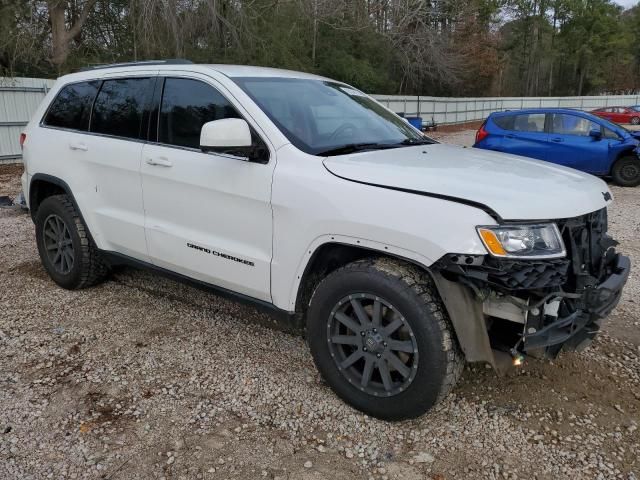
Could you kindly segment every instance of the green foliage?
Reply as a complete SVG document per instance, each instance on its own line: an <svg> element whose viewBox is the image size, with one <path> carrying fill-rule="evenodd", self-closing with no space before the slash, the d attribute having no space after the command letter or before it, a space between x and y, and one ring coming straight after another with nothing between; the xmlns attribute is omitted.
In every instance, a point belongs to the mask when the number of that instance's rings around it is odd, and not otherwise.
<svg viewBox="0 0 640 480"><path fill-rule="evenodd" d="M69 32L76 24L82 28L68 38L54 37L50 7L57 2L42 0L0 0L0 74L53 77L91 64L160 58L184 57L200 63L232 63L262 65L306 71L341 80L368 92L431 95L569 95L640 90L640 6L624 11L610 0L416 0L408 3L397 0L302 0L294 2L273 0L94 0L65 0L64 22ZM53 53L54 45L66 47L62 61L55 61ZM86 5L89 13L85 21L81 14Z"/></svg>

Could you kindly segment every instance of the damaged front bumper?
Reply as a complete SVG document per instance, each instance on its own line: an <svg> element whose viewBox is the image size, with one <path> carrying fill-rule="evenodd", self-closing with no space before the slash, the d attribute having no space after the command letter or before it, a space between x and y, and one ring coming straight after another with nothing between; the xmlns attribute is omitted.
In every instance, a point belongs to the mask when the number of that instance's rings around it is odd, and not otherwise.
<svg viewBox="0 0 640 480"><path fill-rule="evenodd" d="M611 269L612 273L600 284L586 290L577 298L573 298L577 306L576 310L563 317L558 317L552 322L537 328L532 325L532 321L527 318L527 327L522 338L524 352L552 346L546 353L555 356L560 350L559 346L567 350L580 350L589 345L598 332L604 320L618 304L629 275L631 263L628 257L618 254L613 259ZM557 301L563 297L553 297Z"/></svg>
<svg viewBox="0 0 640 480"><path fill-rule="evenodd" d="M486 361L502 372L526 355L542 358L554 358L563 350L580 350L588 346L598 333L604 320L618 304L629 275L631 263L628 257L615 252L616 242L607 235L606 209L580 217L558 221L567 250L566 258L543 260L525 260L499 259L484 255L447 254L433 265L431 270L439 292L445 304L460 344L469 362Z"/></svg>

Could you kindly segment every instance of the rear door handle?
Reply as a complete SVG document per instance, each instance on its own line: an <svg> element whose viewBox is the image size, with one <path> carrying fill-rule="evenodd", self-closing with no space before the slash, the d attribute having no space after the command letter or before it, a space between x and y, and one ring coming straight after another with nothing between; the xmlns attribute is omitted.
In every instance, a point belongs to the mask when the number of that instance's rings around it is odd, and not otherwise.
<svg viewBox="0 0 640 480"><path fill-rule="evenodd" d="M172 163L168 158L164 157L149 157L145 160L148 165L157 166L168 167L172 167Z"/></svg>
<svg viewBox="0 0 640 480"><path fill-rule="evenodd" d="M83 143L79 142L77 143L73 143L73 142L69 144L69 148L72 150L83 151L88 151L88 146Z"/></svg>
<svg viewBox="0 0 640 480"><path fill-rule="evenodd" d="M511 134L507 134L506 136L505 134L505 137L511 139L515 138L515 135Z"/></svg>
<svg viewBox="0 0 640 480"><path fill-rule="evenodd" d="M556 138L552 138L551 141L558 143L563 142L563 139L559 137L554 137Z"/></svg>

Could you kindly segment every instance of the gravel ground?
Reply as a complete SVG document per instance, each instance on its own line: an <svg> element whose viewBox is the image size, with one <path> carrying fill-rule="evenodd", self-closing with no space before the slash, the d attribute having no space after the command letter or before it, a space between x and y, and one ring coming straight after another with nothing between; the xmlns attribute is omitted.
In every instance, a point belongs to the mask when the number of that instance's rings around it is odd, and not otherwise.
<svg viewBox="0 0 640 480"><path fill-rule="evenodd" d="M129 269L118 270L108 282L89 290L70 292L56 287L43 270L38 259L31 220L26 214L0 209L0 478L183 479L411 479L636 479L640 474L640 333L639 310L640 274L634 269L622 301L593 347L579 354L564 354L555 362L532 361L508 378L499 378L483 365L468 366L458 387L445 401L421 419L389 424L366 417L341 402L319 378L303 339L267 327L271 320L246 307L150 274ZM612 188L616 199L610 215L611 231L637 265L640 260L640 189ZM19 192L19 167L0 166L0 196ZM473 140L473 131L449 133L448 141L465 144Z"/></svg>

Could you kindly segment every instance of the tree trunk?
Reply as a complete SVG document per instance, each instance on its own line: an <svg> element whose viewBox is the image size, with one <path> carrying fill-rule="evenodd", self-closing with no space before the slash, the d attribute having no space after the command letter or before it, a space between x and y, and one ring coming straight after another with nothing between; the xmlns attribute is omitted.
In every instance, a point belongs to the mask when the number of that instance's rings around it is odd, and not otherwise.
<svg viewBox="0 0 640 480"><path fill-rule="evenodd" d="M60 67L65 63L68 57L70 49L70 42L75 38L80 35L82 28L88 16L95 4L97 0L87 0L80 13L67 30L66 12L68 5L64 0L48 0L47 4L52 37L52 50L51 61L60 71Z"/></svg>

